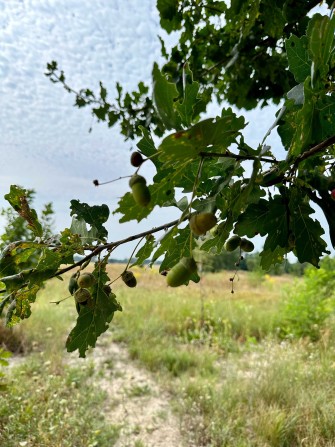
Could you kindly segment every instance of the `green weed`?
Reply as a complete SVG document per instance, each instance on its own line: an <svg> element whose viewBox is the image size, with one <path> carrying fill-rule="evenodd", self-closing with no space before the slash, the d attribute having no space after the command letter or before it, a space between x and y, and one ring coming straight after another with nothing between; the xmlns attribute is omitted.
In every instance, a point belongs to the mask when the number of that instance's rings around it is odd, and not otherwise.
<svg viewBox="0 0 335 447"><path fill-rule="evenodd" d="M50 361L43 361L39 358L34 358L24 364L11 370L11 376L8 380L8 389L1 394L0 407L0 444L9 447L16 447L20 445L28 445L32 447L62 447L111 446L116 442L119 432L119 427L107 425L101 412L96 410L103 404L105 397L104 393L87 381L91 375L89 369L62 368L62 371L55 371Z"/></svg>
<svg viewBox="0 0 335 447"><path fill-rule="evenodd" d="M321 262L320 270L310 267L305 270L304 281L300 281L287 289L286 301L279 315L280 336L284 337L308 337L315 342L320 338L328 318L334 314L335 308L335 297L334 293L335 279L334 274L335 260L328 257Z"/></svg>

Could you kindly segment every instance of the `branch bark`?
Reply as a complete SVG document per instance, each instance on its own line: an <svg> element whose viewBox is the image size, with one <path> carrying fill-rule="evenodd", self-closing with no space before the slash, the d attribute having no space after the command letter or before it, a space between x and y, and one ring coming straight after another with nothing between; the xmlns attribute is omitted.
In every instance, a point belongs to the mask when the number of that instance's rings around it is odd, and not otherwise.
<svg viewBox="0 0 335 447"><path fill-rule="evenodd" d="M133 235L121 240L97 246L96 248L92 249L92 252L79 261L69 266L59 270L52 276L54 277L59 276L75 268L80 266L100 253L105 250L111 250L119 246L132 241L142 238L146 236L166 229L174 226L180 223L180 218L170 222L154 228L135 235ZM186 220L188 218L187 216L182 220Z"/></svg>

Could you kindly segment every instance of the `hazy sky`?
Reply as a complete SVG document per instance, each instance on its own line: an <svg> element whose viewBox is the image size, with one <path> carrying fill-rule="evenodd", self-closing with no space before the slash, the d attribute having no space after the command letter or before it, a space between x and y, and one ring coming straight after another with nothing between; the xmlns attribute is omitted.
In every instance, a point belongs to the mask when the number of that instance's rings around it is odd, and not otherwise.
<svg viewBox="0 0 335 447"><path fill-rule="evenodd" d="M101 80L113 96L115 89L115 81L119 81L127 90L134 88L140 80L150 81L153 60L160 60L160 44L156 34L161 34L155 0L0 0L0 129L1 135L0 144L2 168L0 179L0 207L7 206L7 202L3 199L11 184L18 184L26 188L34 188L37 194L36 203L37 210L44 203L52 201L56 212L56 229L60 230L70 225L69 208L71 198L92 204L106 203L113 211L119 197L129 189L127 179L102 187L95 188L91 181L96 178L103 181L131 174L134 170L129 163L130 150L137 143L124 141L117 128L109 129L106 124L93 121L89 110L73 108L74 97L63 90L60 85L53 85L44 74L47 61L56 60L65 73L69 84L76 89L87 87L97 91ZM116 216L108 225L110 242L158 225L177 217L170 211L160 210L152 217L140 224L136 222L119 225ZM247 143L255 147L261 140L274 119L275 107L264 110L257 110L250 113L247 118L250 123L245 132ZM132 248L123 247L114 255L125 258ZM269 141L280 150L279 138L274 135ZM144 171L149 178L154 172ZM93 132L87 132L93 123ZM0 232L3 224L0 220Z"/></svg>

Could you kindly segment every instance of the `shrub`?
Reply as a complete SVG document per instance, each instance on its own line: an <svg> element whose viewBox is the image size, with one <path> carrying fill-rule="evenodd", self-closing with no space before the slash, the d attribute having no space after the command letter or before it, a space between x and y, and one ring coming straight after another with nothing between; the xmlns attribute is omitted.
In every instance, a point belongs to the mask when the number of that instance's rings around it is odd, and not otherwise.
<svg viewBox="0 0 335 447"><path fill-rule="evenodd" d="M335 307L335 296L334 292L335 282L335 259L327 257L322 260L320 269L318 270L312 267L306 268L303 281L296 282L287 291L288 296L280 313L280 335L285 337L289 336L300 337L309 337L314 341L318 340L325 325L326 320L334 313Z"/></svg>

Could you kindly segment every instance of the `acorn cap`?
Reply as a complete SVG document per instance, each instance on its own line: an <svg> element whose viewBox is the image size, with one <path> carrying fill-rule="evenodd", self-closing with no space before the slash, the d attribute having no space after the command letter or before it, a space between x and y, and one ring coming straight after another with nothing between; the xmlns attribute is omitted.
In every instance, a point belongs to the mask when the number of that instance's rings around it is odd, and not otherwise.
<svg viewBox="0 0 335 447"><path fill-rule="evenodd" d="M189 257L185 257L180 260L180 263L184 265L187 270L192 273L195 273L197 270L197 266L195 261L194 258Z"/></svg>
<svg viewBox="0 0 335 447"><path fill-rule="evenodd" d="M137 167L138 167L142 164L144 160L140 152L136 151L132 153L130 159L132 166Z"/></svg>
<svg viewBox="0 0 335 447"><path fill-rule="evenodd" d="M142 183L146 184L146 180L143 176L136 174L135 174L130 178L129 185L131 187L137 183Z"/></svg>
<svg viewBox="0 0 335 447"><path fill-rule="evenodd" d="M76 301L76 302L81 303L85 302L89 299L91 298L91 293L85 288L80 288L74 293L74 297Z"/></svg>
<svg viewBox="0 0 335 447"><path fill-rule="evenodd" d="M217 220L214 214L215 213L207 212L201 212L203 213L196 214L191 216L189 223L191 230L195 235L199 236L204 234L209 230L214 227L217 223Z"/></svg>

